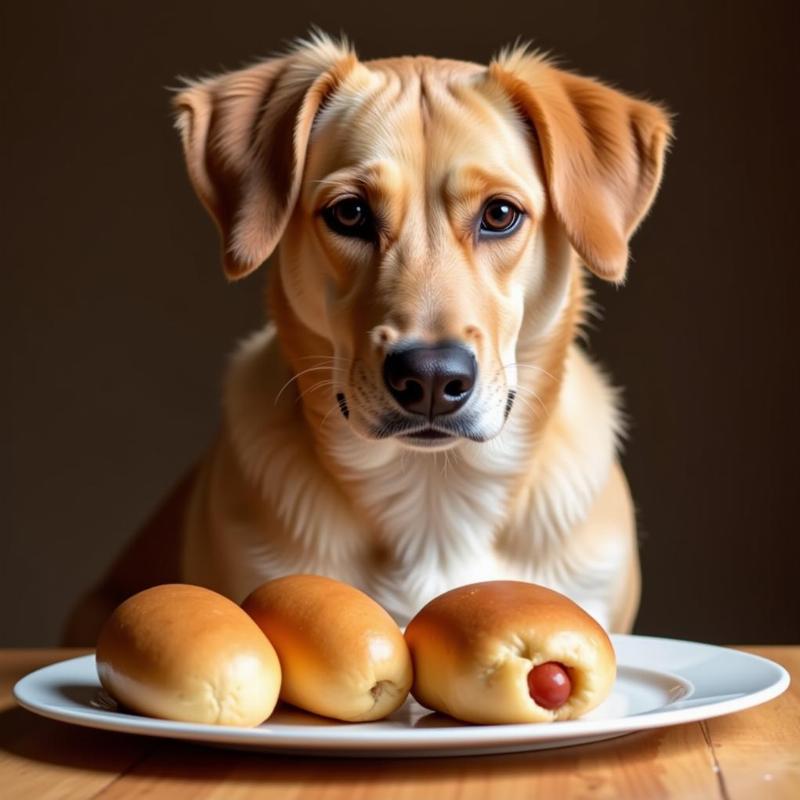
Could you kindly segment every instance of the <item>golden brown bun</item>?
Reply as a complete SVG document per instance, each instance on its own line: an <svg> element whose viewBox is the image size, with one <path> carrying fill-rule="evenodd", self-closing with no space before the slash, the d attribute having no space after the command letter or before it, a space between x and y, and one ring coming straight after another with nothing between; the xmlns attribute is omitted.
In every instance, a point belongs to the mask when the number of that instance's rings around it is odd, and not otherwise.
<svg viewBox="0 0 800 800"><path fill-rule="evenodd" d="M542 722L574 718L592 709L608 696L616 676L616 658L607 634L595 620L564 595L533 584L514 581L490 581L457 588L438 597L426 605L408 625L405 636L412 654L415 677L412 694L422 705L466 721L480 723ZM532 668L550 661L564 665L572 682L572 691L564 705L550 711L533 701L528 688L528 675Z"/></svg>
<svg viewBox="0 0 800 800"><path fill-rule="evenodd" d="M368 596L351 586L325 577L313 575L293 575L267 582L253 592L242 605L273 643L281 663L283 674L281 699L307 711L345 721L367 721L382 718L398 708L406 699L412 680L411 662L407 646L400 630L386 611Z"/></svg>
<svg viewBox="0 0 800 800"><path fill-rule="evenodd" d="M255 623L232 601L212 591L192 585L168 584L148 589L123 602L114 612L101 631L97 645L97 668L101 684L116 700L138 713L171 720L222 725L256 726L270 716L277 702L281 679L280 665L273 647Z"/></svg>

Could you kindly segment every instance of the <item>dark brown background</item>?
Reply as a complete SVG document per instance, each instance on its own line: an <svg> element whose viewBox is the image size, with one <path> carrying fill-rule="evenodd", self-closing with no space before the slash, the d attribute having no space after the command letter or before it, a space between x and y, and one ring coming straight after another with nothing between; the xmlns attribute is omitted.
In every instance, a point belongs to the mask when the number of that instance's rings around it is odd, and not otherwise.
<svg viewBox="0 0 800 800"><path fill-rule="evenodd" d="M623 459L639 511L645 587L637 631L722 642L778 642L798 639L797 412L798 264L797 49L791 3L498 2L226 3L193 1L177 3L15 3L3 21L3 294L5 399L2 549L0 553L0 645L53 643L69 603L101 570L185 466L204 448L216 425L220 371L233 342L259 324L262 275L230 288L221 277L215 231L188 187L168 112L167 90L176 77L230 68L271 51L315 22L330 32L347 31L364 57L415 52L479 60L520 35L560 54L568 65L667 103L677 115L677 137L659 201L633 243L634 263L625 289L596 286L605 317L592 335L592 349L623 387L633 424Z"/></svg>

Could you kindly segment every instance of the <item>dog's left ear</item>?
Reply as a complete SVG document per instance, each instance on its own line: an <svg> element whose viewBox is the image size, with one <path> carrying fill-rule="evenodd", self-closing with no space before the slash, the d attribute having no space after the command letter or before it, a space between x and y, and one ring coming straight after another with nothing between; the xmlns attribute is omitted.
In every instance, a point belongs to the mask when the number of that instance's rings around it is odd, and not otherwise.
<svg viewBox="0 0 800 800"><path fill-rule="evenodd" d="M302 43L286 56L266 60L251 67L195 83L175 97L174 104L189 175L196 192L218 225L223 243L223 258L226 275L232 280L248 275L269 257L278 243L299 195L308 142L315 115L327 97L337 88L357 59L349 49L319 34Z"/></svg>
<svg viewBox="0 0 800 800"><path fill-rule="evenodd" d="M490 65L488 75L502 87L533 125L541 152L551 203L573 246L588 267L601 278L617 282L624 280L628 258L628 240L649 208L660 183L665 151L671 135L671 126L667 113L657 105L633 98L596 81L554 68L544 59L521 49L501 56Z"/></svg>

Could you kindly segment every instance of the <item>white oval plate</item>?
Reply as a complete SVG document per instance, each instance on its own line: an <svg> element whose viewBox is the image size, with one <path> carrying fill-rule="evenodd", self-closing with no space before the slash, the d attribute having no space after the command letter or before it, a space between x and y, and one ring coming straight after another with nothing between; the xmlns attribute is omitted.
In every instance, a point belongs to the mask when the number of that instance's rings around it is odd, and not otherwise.
<svg viewBox="0 0 800 800"><path fill-rule="evenodd" d="M781 694L790 685L787 670L764 658L721 647L685 641L636 636L612 636L618 659L618 677L611 696L597 709L578 720L546 724L468 725L428 711L411 700L385 720L369 723L338 723L281 706L268 721L256 728L223 727L153 719L119 711L100 687L92 655L53 664L38 670L21 679L14 688L15 698L22 706L38 714L68 723L114 731L189 740L238 748L301 754L374 757L467 755L514 752L568 746L606 739L642 730L710 718L756 706Z"/></svg>

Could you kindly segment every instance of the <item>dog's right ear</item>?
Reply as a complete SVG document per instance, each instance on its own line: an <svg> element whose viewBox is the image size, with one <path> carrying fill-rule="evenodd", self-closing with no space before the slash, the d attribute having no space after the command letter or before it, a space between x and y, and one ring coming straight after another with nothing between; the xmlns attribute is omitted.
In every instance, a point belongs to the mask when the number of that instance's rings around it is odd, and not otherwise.
<svg viewBox="0 0 800 800"><path fill-rule="evenodd" d="M222 236L224 269L228 278L232 280L248 275L269 257L280 239L299 194L309 136L316 113L357 61L352 50L319 34L283 57L270 59L241 70L194 83L175 97L174 103L188 171L194 189L214 219Z"/></svg>

